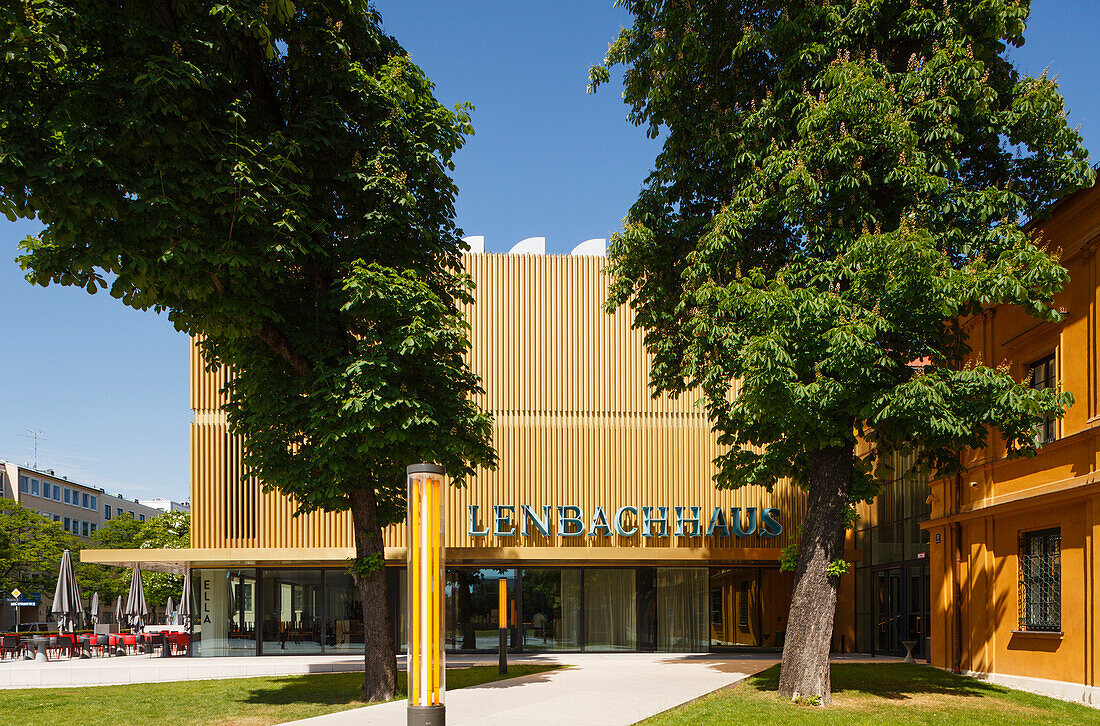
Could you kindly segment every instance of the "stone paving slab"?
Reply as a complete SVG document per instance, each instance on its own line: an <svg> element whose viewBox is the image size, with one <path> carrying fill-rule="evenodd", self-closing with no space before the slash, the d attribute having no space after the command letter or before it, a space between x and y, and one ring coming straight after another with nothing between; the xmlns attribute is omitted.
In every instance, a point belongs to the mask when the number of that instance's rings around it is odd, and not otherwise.
<svg viewBox="0 0 1100 726"><path fill-rule="evenodd" d="M450 691L446 694L448 726L513 726L526 723L580 726L626 726L735 683L778 662L778 654L722 655L655 654L651 653L599 654L582 653L544 656L540 662L563 664L561 669ZM291 722L296 726L406 726L406 701L397 701Z"/></svg>

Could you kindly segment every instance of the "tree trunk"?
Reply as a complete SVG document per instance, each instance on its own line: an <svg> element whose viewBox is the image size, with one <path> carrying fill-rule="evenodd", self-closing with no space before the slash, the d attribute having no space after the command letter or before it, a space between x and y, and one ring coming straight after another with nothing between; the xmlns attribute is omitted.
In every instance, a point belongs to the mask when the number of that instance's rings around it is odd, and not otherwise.
<svg viewBox="0 0 1100 726"><path fill-rule="evenodd" d="M828 577L826 567L843 554L843 530L853 472L852 464L853 450L849 447L838 446L817 451L810 454L809 494L795 576L795 582L785 638L779 687L780 695L790 698L820 699L821 706L831 704L829 658L839 582L839 577Z"/></svg>
<svg viewBox="0 0 1100 726"><path fill-rule="evenodd" d="M357 578L362 601L364 628L364 682L361 694L362 701L375 702L392 700L395 694L397 674L396 647L387 591L382 534L377 517L375 492L372 486L366 485L355 490L350 499L357 558L375 558L378 565L371 573Z"/></svg>

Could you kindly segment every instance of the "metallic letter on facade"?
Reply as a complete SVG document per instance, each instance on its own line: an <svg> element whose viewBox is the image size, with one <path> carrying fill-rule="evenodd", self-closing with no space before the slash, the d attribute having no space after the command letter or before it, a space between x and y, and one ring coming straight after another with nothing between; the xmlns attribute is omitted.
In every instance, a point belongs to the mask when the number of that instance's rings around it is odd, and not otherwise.
<svg viewBox="0 0 1100 726"><path fill-rule="evenodd" d="M468 512L469 516L468 527L468 536L479 537L488 536L489 532L489 528L487 527L483 530L477 530L477 518L479 506L477 505L468 505Z"/></svg>
<svg viewBox="0 0 1100 726"><path fill-rule="evenodd" d="M783 526L778 520L780 514L780 510L776 508L763 508L761 511L761 526L760 537L778 537L783 531Z"/></svg>
<svg viewBox="0 0 1100 726"><path fill-rule="evenodd" d="M731 513L730 522L734 534L738 537L746 537L755 533L757 526L757 507L747 507L746 511L749 517L749 528L746 532L741 529L741 523L740 508L731 508Z"/></svg>
<svg viewBox="0 0 1100 726"><path fill-rule="evenodd" d="M558 515L558 534L563 537L574 537L583 536L586 530L586 526L582 518L583 512L579 506L575 505L566 505L557 507ZM568 524L575 524L577 529L572 532L569 528Z"/></svg>
<svg viewBox="0 0 1100 726"><path fill-rule="evenodd" d="M595 537L601 535L607 537L612 535L611 529L607 521L606 514L602 506L597 506L592 519L591 523L589 536ZM599 534L597 530L603 530Z"/></svg>
<svg viewBox="0 0 1100 726"><path fill-rule="evenodd" d="M690 507L692 517L684 517L685 507L675 507L675 536L679 537L688 536L702 536L700 516L701 508L697 506ZM685 534L684 529L684 524L689 524L693 525L691 534Z"/></svg>
<svg viewBox="0 0 1100 726"><path fill-rule="evenodd" d="M512 526L510 515L515 509L513 505L494 505L494 524L493 535L499 537L507 537L514 536L516 532L516 528Z"/></svg>
<svg viewBox="0 0 1100 726"><path fill-rule="evenodd" d="M629 530L624 527L622 523L622 517L625 512L630 512L636 519L637 515L637 511L636 507L630 506L623 506L617 510L614 518L613 525L616 534L623 537L633 537L638 531L637 525L633 526Z"/></svg>
<svg viewBox="0 0 1100 726"><path fill-rule="evenodd" d="M653 507L642 507L642 537L668 537L668 507L657 507L658 517L654 518L652 515ZM652 532L652 524L659 524L659 532L656 536Z"/></svg>
<svg viewBox="0 0 1100 726"><path fill-rule="evenodd" d="M712 514L706 534L708 537L713 536L717 533L721 536L730 537L730 530L725 518L724 508L720 507L715 507Z"/></svg>
<svg viewBox="0 0 1100 726"><path fill-rule="evenodd" d="M525 504L520 506L521 529L520 530L523 536L529 536L528 525L529 522L534 524L535 529L544 536L549 536L549 526L551 506L544 504L542 508L543 512L541 520L531 506Z"/></svg>

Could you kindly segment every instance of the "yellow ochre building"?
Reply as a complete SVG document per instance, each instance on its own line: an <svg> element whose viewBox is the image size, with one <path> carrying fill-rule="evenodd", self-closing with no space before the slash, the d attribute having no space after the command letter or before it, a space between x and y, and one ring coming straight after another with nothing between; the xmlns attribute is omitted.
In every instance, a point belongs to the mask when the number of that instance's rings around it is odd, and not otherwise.
<svg viewBox="0 0 1100 726"><path fill-rule="evenodd" d="M1060 385L1076 399L1061 421L1048 421L1037 434L1042 446L1035 458L1007 459L1003 443L995 438L987 449L961 453L968 473L953 479L933 482L927 494L930 519L922 525L930 539L931 661L934 665L979 675L999 683L1099 704L1097 635L1100 624L1097 559L1100 554L1100 484L1097 473L1100 412L1097 361L1097 321L1100 286L1097 245L1100 240L1100 185L1067 197L1037 229L1051 250L1058 250L1071 279L1054 303L1065 315L1059 323L1035 321L1013 306L997 306L964 321L973 351L972 358L988 365L1007 365L1016 379L1038 388Z"/></svg>
<svg viewBox="0 0 1100 726"><path fill-rule="evenodd" d="M453 651L496 650L499 579L507 581L513 651L700 651L782 648L792 580L777 564L804 517L805 495L785 481L773 488L717 491L711 479L717 440L693 396L652 398L648 386L649 358L626 310L609 316L602 308L610 284L592 240L570 255L473 252L465 260L476 286L476 302L467 311L472 329L470 364L484 381L478 404L492 414L499 469L479 472L466 489L446 489L445 647ZM1097 483L1097 265L1094 250L1100 235L1100 187L1070 196L1039 229L1052 248L1060 248L1072 279L1058 300L1065 321L1042 324L1005 305L964 321L977 360L1010 366L1015 376L1036 386L1062 385L1077 398L1065 419L1042 428L1043 448L1034 459L1008 460L998 442L985 451L962 453L970 473L949 482L901 478L861 512L845 553L854 566L842 580L833 645L835 650L904 655L906 647L937 665L1075 698L1091 699L1096 675L1097 578L1094 565L1100 550L1100 490ZM193 647L196 656L362 652L360 598L345 568L354 551L347 513L293 516L293 503L241 476L241 442L228 434L220 396L224 372L207 372L195 349L191 352L191 497L194 517L190 550L85 550L83 559L191 574L196 601ZM399 645L405 643L405 549L403 525L385 531L390 596Z"/></svg>

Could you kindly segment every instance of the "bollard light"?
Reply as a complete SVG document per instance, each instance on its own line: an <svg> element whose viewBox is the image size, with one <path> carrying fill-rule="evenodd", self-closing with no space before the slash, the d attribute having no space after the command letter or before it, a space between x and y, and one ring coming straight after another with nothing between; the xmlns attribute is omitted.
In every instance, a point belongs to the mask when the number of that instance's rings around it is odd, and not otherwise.
<svg viewBox="0 0 1100 726"><path fill-rule="evenodd" d="M407 726L445 726L445 654L443 649L445 568L443 542L445 515L443 492L445 469L435 464L417 464L407 467L407 536L408 617L409 639L407 655L408 713Z"/></svg>
<svg viewBox="0 0 1100 726"><path fill-rule="evenodd" d="M499 621L498 664L498 673L501 675L507 674L507 649L508 615L507 580L502 576L498 581L498 617Z"/></svg>

